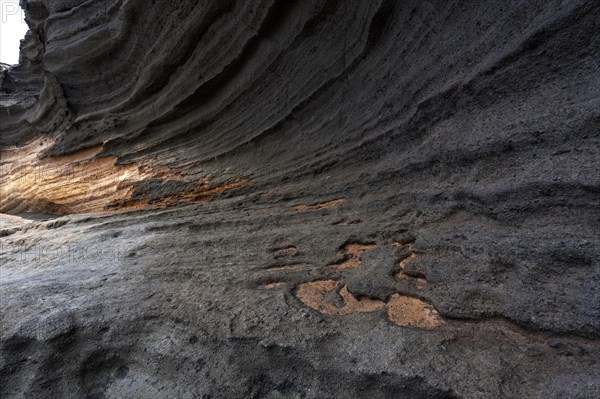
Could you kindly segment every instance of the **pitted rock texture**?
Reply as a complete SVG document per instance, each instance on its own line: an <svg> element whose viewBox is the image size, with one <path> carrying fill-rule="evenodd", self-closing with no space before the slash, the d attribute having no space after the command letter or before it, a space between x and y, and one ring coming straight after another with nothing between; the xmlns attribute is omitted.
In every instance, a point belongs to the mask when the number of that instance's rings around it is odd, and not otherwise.
<svg viewBox="0 0 600 399"><path fill-rule="evenodd" d="M598 398L600 378L600 3L592 0L511 1L323 0L292 1L154 0L21 0L31 29L21 46L21 65L0 70L0 213L0 255L0 398L207 398L256 397Z"/></svg>

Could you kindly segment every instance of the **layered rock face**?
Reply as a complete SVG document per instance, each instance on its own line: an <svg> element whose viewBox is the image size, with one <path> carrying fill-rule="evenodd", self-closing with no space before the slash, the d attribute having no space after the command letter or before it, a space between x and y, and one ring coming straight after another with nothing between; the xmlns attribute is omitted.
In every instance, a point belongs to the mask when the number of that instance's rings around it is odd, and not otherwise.
<svg viewBox="0 0 600 399"><path fill-rule="evenodd" d="M0 212L11 216L0 216L0 398L219 398L223 397L596 398L600 387L600 8L597 1L351 1L21 0L31 29L21 47L21 65L0 72Z"/></svg>

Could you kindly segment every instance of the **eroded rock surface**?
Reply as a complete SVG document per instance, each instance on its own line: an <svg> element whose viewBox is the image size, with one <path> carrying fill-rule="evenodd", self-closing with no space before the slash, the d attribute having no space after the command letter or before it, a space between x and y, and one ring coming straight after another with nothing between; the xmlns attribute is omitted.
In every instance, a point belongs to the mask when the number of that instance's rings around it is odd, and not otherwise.
<svg viewBox="0 0 600 399"><path fill-rule="evenodd" d="M202 398L259 397L596 398L600 388L600 68L600 3L591 0L486 2L412 1L262 1L22 0L31 30L22 44L20 66L0 69L0 213L0 260L0 398Z"/></svg>

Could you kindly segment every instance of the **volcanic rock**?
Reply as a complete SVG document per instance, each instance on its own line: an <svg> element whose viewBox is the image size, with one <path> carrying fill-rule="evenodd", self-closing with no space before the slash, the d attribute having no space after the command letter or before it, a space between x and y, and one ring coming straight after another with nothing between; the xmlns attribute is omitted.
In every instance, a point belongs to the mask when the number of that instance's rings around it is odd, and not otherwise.
<svg viewBox="0 0 600 399"><path fill-rule="evenodd" d="M594 0L482 1L201 0L21 0L30 30L22 42L20 65L0 68L0 213L0 329L0 398L598 398L600 380L600 3Z"/></svg>

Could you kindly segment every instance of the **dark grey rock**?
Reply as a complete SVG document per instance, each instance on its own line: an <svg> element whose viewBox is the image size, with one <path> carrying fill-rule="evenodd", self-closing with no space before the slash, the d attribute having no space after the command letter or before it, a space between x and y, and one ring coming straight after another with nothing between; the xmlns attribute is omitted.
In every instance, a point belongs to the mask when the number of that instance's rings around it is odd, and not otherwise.
<svg viewBox="0 0 600 399"><path fill-rule="evenodd" d="M53 221L32 220L0 229L0 398L263 398L405 397L410 398L597 398L600 391L600 187L599 2L591 0L553 1L283 1L163 0L145 1L21 0L31 29L21 46L21 65L0 70L0 213L66 213ZM42 138L48 146L26 162L68 161L77 151L99 147L92 160L114 156L114 167L131 167L141 175L121 199L91 174L81 204L100 203L102 212L72 214L61 202L69 199L36 186L7 186L4 152ZM387 301L395 293L419 299L436 309L444 325L427 330L393 324L385 309L332 317L298 299L299 284L319 280L334 281L354 295ZM362 255L360 267L348 270L331 267L345 258L344 245L355 241L377 245ZM415 257L405 265L406 280L392 277L411 242ZM335 290L325 298L344 306ZM244 182L229 188L233 178Z"/></svg>

